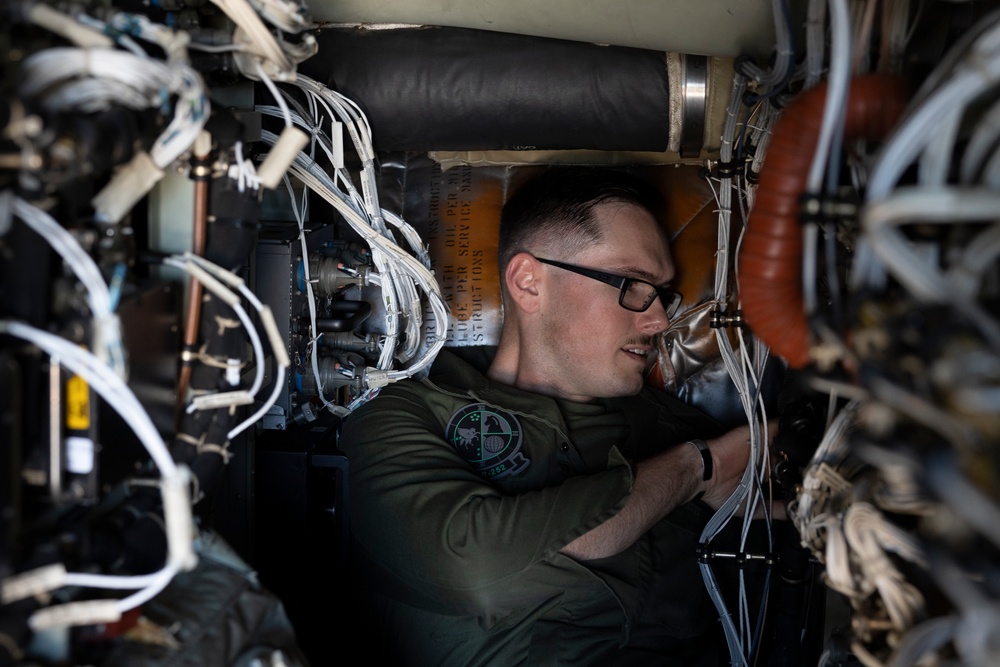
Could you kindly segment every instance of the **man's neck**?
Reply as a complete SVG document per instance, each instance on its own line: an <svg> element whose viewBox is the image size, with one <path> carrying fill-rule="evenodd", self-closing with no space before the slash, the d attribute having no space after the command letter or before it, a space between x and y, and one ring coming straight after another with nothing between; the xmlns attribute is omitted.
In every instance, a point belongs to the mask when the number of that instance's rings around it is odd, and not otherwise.
<svg viewBox="0 0 1000 667"><path fill-rule="evenodd" d="M533 358L527 350L519 344L515 337L504 332L501 336L496 355L485 375L492 381L545 396L583 403L593 402L593 398L566 395L553 381L558 375L538 371L546 365Z"/></svg>
<svg viewBox="0 0 1000 667"><path fill-rule="evenodd" d="M517 386L519 359L518 345L512 345L509 341L510 337L502 334L495 356L486 373L487 377L492 381L510 386Z"/></svg>

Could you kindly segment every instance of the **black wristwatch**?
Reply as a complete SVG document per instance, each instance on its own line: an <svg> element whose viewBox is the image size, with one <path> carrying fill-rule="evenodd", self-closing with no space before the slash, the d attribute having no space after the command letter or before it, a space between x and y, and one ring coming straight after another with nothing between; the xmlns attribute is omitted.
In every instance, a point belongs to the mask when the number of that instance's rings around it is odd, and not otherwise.
<svg viewBox="0 0 1000 667"><path fill-rule="evenodd" d="M701 439L693 439L688 441L695 446L701 454L703 462L703 480L707 481L711 479L713 475L713 462L710 450L706 442Z"/></svg>

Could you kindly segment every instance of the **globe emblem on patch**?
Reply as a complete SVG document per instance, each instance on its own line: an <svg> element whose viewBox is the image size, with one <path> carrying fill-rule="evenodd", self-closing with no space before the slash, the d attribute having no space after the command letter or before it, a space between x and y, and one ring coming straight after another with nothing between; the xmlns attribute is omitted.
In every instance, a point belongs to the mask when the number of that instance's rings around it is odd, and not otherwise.
<svg viewBox="0 0 1000 667"><path fill-rule="evenodd" d="M483 446L486 451L491 454L495 454L501 451L506 444L505 438L498 435L487 435L483 442Z"/></svg>
<svg viewBox="0 0 1000 667"><path fill-rule="evenodd" d="M498 479L517 474L527 468L530 462L521 451L522 441L522 428L517 418L512 414L483 403L472 403L459 408L449 420L445 428L445 439L455 447L456 451L486 479Z"/></svg>

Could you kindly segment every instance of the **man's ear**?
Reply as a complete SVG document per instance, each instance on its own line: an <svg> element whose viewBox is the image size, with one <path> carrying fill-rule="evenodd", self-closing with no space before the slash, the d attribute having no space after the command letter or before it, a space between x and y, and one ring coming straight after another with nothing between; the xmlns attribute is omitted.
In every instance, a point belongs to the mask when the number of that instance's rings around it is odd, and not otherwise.
<svg viewBox="0 0 1000 667"><path fill-rule="evenodd" d="M515 255L508 264L505 273L505 280L511 301L522 311L528 313L535 312L540 305L541 287L540 273L541 265L531 254L523 252Z"/></svg>

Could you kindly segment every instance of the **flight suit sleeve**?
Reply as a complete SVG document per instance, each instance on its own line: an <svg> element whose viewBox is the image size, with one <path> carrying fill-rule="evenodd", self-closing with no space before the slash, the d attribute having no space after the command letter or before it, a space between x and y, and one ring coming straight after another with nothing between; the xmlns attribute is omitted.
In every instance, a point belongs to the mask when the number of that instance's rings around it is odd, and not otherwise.
<svg viewBox="0 0 1000 667"><path fill-rule="evenodd" d="M435 612L499 617L530 604L530 596L551 594L551 587L539 578L553 576L553 569L582 567L557 552L572 540L610 518L621 509L632 488L632 469L614 448L605 471L565 478L561 483L507 496L473 469L445 439L442 420L418 394L420 385L415 390L386 392L351 414L343 424L340 443L350 462L351 524L354 539L387 575L399 596L410 594L434 604Z"/></svg>

